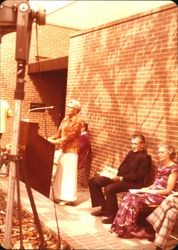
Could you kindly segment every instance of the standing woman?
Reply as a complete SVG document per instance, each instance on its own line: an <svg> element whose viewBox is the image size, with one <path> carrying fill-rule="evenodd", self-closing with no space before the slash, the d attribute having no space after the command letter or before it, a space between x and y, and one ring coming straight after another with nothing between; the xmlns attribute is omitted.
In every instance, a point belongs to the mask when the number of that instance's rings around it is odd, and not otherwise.
<svg viewBox="0 0 178 250"><path fill-rule="evenodd" d="M125 195L121 206L118 211L113 223L111 227L111 231L116 233L120 237L125 237L130 238L134 237L143 238L147 238L151 239L152 235L148 234L144 229L137 226L137 220L140 210L143 208L144 204L160 204L164 200L164 196L167 196L174 190L178 176L178 165L174 162L175 156L175 150L173 146L164 143L164 144L159 145L158 149L158 153L159 163L154 183L151 186L139 189L135 195L129 192Z"/></svg>
<svg viewBox="0 0 178 250"><path fill-rule="evenodd" d="M65 205L69 203L73 202L77 200L77 172L78 162L79 140L79 136L81 132L82 123L77 115L81 109L80 102L77 100L72 99L68 103L66 107L66 114L60 125L56 134L48 138L48 141L56 145L56 149L61 149L62 152L59 158L58 163L57 169L54 177L54 181L52 185L53 192L53 196L54 201L60 205Z"/></svg>

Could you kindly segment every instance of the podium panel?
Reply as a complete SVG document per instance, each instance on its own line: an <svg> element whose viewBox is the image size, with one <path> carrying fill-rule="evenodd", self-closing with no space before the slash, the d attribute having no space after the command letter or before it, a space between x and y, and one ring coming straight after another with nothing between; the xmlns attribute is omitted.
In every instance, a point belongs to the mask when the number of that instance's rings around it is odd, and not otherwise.
<svg viewBox="0 0 178 250"><path fill-rule="evenodd" d="M38 130L39 128L38 123L34 123L23 121L21 121L20 126L19 146L19 150L23 153L23 160L20 164L20 178L23 182L27 182L24 173L25 170L27 176L27 180L32 188L39 192L47 197L49 197L51 182L53 163L54 154L55 146L51 143L38 134Z"/></svg>

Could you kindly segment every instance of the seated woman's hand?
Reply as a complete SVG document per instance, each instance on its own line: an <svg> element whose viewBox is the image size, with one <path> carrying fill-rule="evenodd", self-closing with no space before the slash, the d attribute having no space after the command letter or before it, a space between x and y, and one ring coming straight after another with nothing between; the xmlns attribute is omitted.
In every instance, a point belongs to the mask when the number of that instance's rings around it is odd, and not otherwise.
<svg viewBox="0 0 178 250"><path fill-rule="evenodd" d="M156 192L156 190L154 190L147 188L141 188L140 191L142 193L146 193L155 194Z"/></svg>
<svg viewBox="0 0 178 250"><path fill-rule="evenodd" d="M149 189L145 187L144 188L140 188L139 191L142 192L149 192Z"/></svg>

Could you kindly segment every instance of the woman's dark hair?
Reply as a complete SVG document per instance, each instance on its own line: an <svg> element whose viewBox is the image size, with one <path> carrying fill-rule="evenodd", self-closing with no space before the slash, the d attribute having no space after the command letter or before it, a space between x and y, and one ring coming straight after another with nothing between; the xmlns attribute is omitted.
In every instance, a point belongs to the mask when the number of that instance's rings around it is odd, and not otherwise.
<svg viewBox="0 0 178 250"><path fill-rule="evenodd" d="M84 121L82 121L82 126L84 129L84 131L88 131L88 123L87 123Z"/></svg>

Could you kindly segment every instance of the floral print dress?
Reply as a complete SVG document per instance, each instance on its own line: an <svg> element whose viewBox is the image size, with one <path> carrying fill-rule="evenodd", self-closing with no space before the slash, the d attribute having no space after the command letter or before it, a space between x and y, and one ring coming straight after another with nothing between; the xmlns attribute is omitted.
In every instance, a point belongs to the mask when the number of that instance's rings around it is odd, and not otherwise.
<svg viewBox="0 0 178 250"><path fill-rule="evenodd" d="M158 194L142 193L132 194L128 192L127 192L119 209L113 222L111 226L111 232L115 232L118 236L127 238L132 237L131 232L136 232L140 230L136 223L140 210L143 208L144 204L159 204L163 201L164 197L163 196ZM172 166L164 166L158 167L157 173L155 179L155 180L151 188L152 190L165 189L167 186L167 182L170 174L174 173L174 172L178 171L178 167L176 164Z"/></svg>

